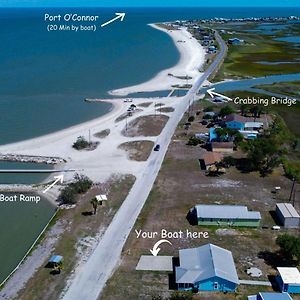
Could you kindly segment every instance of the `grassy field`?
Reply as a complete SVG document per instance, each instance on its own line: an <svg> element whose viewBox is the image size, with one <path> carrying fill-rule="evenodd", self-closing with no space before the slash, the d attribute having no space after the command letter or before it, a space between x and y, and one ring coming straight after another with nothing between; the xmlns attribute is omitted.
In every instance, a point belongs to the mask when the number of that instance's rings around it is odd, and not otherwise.
<svg viewBox="0 0 300 300"><path fill-rule="evenodd" d="M129 137L146 136L156 136L160 134L163 129L169 118L168 116L164 115L156 114L158 115L152 115L142 116L135 119L129 122L127 128L124 128L122 132L123 135Z"/></svg>
<svg viewBox="0 0 300 300"><path fill-rule="evenodd" d="M127 142L120 145L119 148L127 152L128 156L130 160L141 161L146 161L148 158L153 148L154 144L152 141L148 141L142 140L144 141L139 141Z"/></svg>
<svg viewBox="0 0 300 300"><path fill-rule="evenodd" d="M159 255L171 255L177 257L179 249L199 246L210 242L232 251L240 279L251 279L245 272L248 267L253 266L260 268L264 274L259 280L267 280L269 276L275 275L276 271L275 266L286 265L284 258L280 255L279 250L275 242L277 236L284 231L276 232L269 229L255 229L237 228L233 229L227 234L215 227L191 226L186 218L189 209L196 204L207 203L238 204L247 205L250 209L260 211L263 217L262 224L270 227L276 223L272 217L276 202L286 201L292 182L283 176L283 170L279 167L270 176L262 178L258 173L241 173L232 167L223 177L208 177L200 169L198 160L205 150L198 146L194 147L186 145L189 136L197 132L204 132L208 130L199 123L204 113L200 112L188 131L183 126L189 116L187 114L179 125L174 135L161 169L145 205L135 225L134 229L159 232L163 228L169 231L189 230L195 232L209 232L209 239L170 239L172 246L163 246ZM101 299L109 300L128 299L165 299L176 292L171 290L169 286L170 273L137 271L135 269L140 256L150 254L149 250L158 239L138 239L133 229L130 235L123 250L121 264L107 284ZM268 289L241 285L235 294L209 293L198 293L192 299L237 299L241 300L252 294ZM276 186L281 186L281 192L275 196L271 191ZM198 104L193 107L194 112L200 111L202 107ZM297 235L297 230L290 230L289 233ZM299 300L300 296L293 299ZM204 105L209 105L206 101Z"/></svg>
<svg viewBox="0 0 300 300"><path fill-rule="evenodd" d="M214 83L226 79L236 79L254 77L260 77L268 75L282 74L299 73L299 65L297 59L299 56L299 50L291 43L273 40L274 38L281 37L287 34L297 35L299 30L296 25L287 27L289 28L269 35L265 34L261 34L261 32L248 32L249 29L253 30L257 29L257 25L253 24L247 24L239 26L222 25L222 29L227 33L221 35L226 42L229 38L237 37L246 41L240 45L229 45L228 50L228 54L223 65L222 66L214 79ZM261 63L263 62L284 62L279 65L272 65Z"/></svg>
<svg viewBox="0 0 300 300"><path fill-rule="evenodd" d="M91 245L97 241L99 233L103 232L111 221L114 215L122 203L134 183L135 179L132 175L127 175L120 177L114 177L104 184L95 186L79 198L77 206L73 209L60 211L59 215L59 219L64 221L65 227L64 233L60 237L55 247L49 255L56 254L63 255L64 259L63 269L60 275L55 275L51 274L51 269L43 267L36 272L34 277L30 279L25 288L19 293L18 300L48 300L59 299L59 296L66 284L68 277L71 275L79 261L83 259L87 252L89 253ZM90 201L93 197L100 193L105 193L109 196L109 201L105 206L99 207L96 215L92 215L92 208Z"/></svg>
<svg viewBox="0 0 300 300"><path fill-rule="evenodd" d="M258 88L259 88L267 91L284 95L292 97L300 98L300 81L296 81L294 82L288 82L276 83L268 85L260 85L255 87Z"/></svg>

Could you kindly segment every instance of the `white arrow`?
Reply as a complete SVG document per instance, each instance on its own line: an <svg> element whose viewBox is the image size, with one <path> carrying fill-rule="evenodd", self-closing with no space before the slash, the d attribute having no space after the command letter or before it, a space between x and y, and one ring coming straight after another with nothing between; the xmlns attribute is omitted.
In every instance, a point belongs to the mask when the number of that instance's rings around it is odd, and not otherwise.
<svg viewBox="0 0 300 300"><path fill-rule="evenodd" d="M62 183L63 183L64 175L62 174L63 175L54 176L55 181L44 190L43 193L45 193L52 188L55 184L59 182Z"/></svg>
<svg viewBox="0 0 300 300"><path fill-rule="evenodd" d="M124 13L115 13L116 17L102 24L101 23L101 27L107 26L109 24L119 19L121 20L119 21L123 21L125 17L126 14Z"/></svg>
<svg viewBox="0 0 300 300"><path fill-rule="evenodd" d="M215 88L213 88L208 90L207 89L207 93L212 97L210 98L214 98L214 96L218 96L223 98L229 101L233 101L233 99L224 95L214 92Z"/></svg>
<svg viewBox="0 0 300 300"><path fill-rule="evenodd" d="M157 247L161 244L164 243L169 243L171 245L173 244L167 240L163 239L161 240L160 240L156 243L155 244L153 247L153 249L150 249L150 251L153 256L157 256L157 255L161 249Z"/></svg>

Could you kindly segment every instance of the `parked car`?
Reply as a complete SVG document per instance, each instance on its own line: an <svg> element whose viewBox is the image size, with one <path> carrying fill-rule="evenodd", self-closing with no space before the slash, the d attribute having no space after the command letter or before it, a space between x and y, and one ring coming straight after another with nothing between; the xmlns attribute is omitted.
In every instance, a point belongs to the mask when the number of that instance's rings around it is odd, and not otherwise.
<svg viewBox="0 0 300 300"><path fill-rule="evenodd" d="M159 151L160 149L160 145L158 144L154 147L154 151Z"/></svg>
<svg viewBox="0 0 300 300"><path fill-rule="evenodd" d="M281 229L280 226L275 225L275 226L272 227L272 230L280 230Z"/></svg>

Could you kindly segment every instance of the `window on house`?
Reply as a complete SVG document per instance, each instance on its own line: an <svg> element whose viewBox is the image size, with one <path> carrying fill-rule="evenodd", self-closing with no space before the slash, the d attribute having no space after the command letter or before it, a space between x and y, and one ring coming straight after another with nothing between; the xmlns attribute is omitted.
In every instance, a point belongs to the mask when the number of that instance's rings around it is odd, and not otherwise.
<svg viewBox="0 0 300 300"><path fill-rule="evenodd" d="M218 283L216 281L213 285L213 286L215 290L218 289Z"/></svg>

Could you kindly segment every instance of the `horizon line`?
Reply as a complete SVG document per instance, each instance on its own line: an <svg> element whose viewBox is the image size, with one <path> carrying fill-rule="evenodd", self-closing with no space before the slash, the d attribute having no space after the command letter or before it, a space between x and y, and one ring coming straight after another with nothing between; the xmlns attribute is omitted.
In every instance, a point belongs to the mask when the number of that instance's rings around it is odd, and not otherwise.
<svg viewBox="0 0 300 300"><path fill-rule="evenodd" d="M205 6L207 5L199 6L193 6L195 5L189 6L153 6L149 5L141 6L129 6L131 5L125 6L97 6L93 5L89 6L90 5L70 6L53 6L49 5L43 6L39 5L33 6L27 5L21 6L23 5L16 5L12 6L6 5L1 6L1 3L0 5L0 9L3 8L115 8L113 9L120 8L300 8L300 4L299 6L292 5L292 6L285 5L285 6L280 5L260 6L247 6L249 5L241 6L232 5L222 6Z"/></svg>

